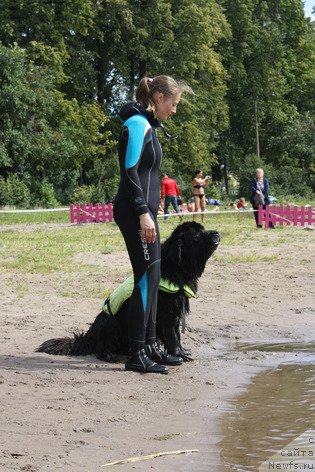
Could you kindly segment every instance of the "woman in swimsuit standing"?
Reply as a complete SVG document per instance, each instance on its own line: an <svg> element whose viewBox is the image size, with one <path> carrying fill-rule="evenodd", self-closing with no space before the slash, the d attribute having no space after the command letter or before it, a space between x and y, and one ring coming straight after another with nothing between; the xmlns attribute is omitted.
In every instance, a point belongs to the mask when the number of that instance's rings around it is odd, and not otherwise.
<svg viewBox="0 0 315 472"><path fill-rule="evenodd" d="M193 191L194 205L195 206L194 211L197 212L201 209L201 220L203 224L205 221L205 216L203 212L205 211L206 205L205 191L205 187L208 186L210 180L210 176L203 177L203 170L197 169L194 174L193 182L192 183L193 187ZM195 213L192 218L195 220L197 215Z"/></svg>

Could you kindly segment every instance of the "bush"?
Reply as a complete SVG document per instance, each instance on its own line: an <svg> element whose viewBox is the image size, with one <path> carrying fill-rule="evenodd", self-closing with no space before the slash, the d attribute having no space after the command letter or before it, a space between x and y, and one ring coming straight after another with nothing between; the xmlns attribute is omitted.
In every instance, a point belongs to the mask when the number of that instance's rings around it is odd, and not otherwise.
<svg viewBox="0 0 315 472"><path fill-rule="evenodd" d="M45 179L39 183L33 184L32 189L31 202L32 206L36 207L47 208L54 208L59 206L59 203L55 196L54 189L53 185Z"/></svg>
<svg viewBox="0 0 315 472"><path fill-rule="evenodd" d="M70 197L70 203L93 203L93 204L97 203L108 202L112 201L118 189L113 189L113 192L108 192L104 187L92 185L88 186L84 185L76 188L73 192Z"/></svg>
<svg viewBox="0 0 315 472"><path fill-rule="evenodd" d="M0 177L0 206L10 205L20 207L25 207L29 206L30 202L30 191L24 182L20 181L18 177L12 174L6 180L2 177Z"/></svg>
<svg viewBox="0 0 315 472"><path fill-rule="evenodd" d="M81 185L83 186L76 187L70 197L70 203L99 203L93 200L96 192L96 187L93 185L88 186L86 185Z"/></svg>
<svg viewBox="0 0 315 472"><path fill-rule="evenodd" d="M264 173L270 183L270 187L269 194L279 197L289 195L298 195L309 199L312 198L312 188L306 184L306 175L304 169L297 167L283 166L279 169L269 164L266 164L262 159L258 159L256 155L249 155L245 157L242 169L239 173L240 183L239 196L244 196L248 199L251 193L250 186L250 181L256 177L256 168L260 167L264 169Z"/></svg>
<svg viewBox="0 0 315 472"><path fill-rule="evenodd" d="M270 192L272 194L274 193L279 196L297 195L308 198L312 198L312 190L306 183L306 177L305 172L302 168L292 167L282 167L281 171L275 172L272 181L272 188Z"/></svg>

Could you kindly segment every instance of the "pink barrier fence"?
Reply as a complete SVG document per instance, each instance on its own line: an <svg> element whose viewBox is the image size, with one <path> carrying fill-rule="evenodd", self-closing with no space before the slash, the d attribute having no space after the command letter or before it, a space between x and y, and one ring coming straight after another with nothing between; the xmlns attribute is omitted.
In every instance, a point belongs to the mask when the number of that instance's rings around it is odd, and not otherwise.
<svg viewBox="0 0 315 472"><path fill-rule="evenodd" d="M111 203L106 204L101 202L101 204L97 203L94 206L91 202L90 204L82 204L70 205L70 222L80 224L80 223L97 222L95 223L104 222L110 222L114 221L113 216L113 207Z"/></svg>
<svg viewBox="0 0 315 472"><path fill-rule="evenodd" d="M264 210L262 206L258 206L258 224L262 225L264 222L266 228L269 228L270 224L276 225L278 222L280 226L293 224L294 226L301 225L301 226L308 225L312 225L315 221L315 213L311 206L304 206L300 207L294 206L275 206L277 205L271 206L267 205Z"/></svg>

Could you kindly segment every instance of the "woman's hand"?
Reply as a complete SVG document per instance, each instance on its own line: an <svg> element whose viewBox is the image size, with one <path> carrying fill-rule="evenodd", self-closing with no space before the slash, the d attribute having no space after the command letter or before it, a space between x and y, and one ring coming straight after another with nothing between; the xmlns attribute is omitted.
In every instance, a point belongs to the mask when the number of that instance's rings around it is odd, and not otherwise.
<svg viewBox="0 0 315 472"><path fill-rule="evenodd" d="M155 224L151 217L149 213L145 213L140 215L140 219L141 235L142 239L148 243L154 243L156 239L156 231Z"/></svg>
<svg viewBox="0 0 315 472"><path fill-rule="evenodd" d="M204 179L204 185L207 186L208 186L209 183L211 178L208 174Z"/></svg>

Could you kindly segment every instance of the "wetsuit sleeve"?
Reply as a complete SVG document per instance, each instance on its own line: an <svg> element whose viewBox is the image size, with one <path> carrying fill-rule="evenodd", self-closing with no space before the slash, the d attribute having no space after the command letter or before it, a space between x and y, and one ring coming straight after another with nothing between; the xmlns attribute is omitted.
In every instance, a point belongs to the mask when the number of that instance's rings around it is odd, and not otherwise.
<svg viewBox="0 0 315 472"><path fill-rule="evenodd" d="M152 137L152 129L148 121L142 115L136 115L125 122L122 132L122 138L124 141L123 165L126 179L124 180L127 187L127 192L131 200L135 207L137 214L141 215L149 212L143 192L138 172L138 168L141 161L144 148L147 143Z"/></svg>

